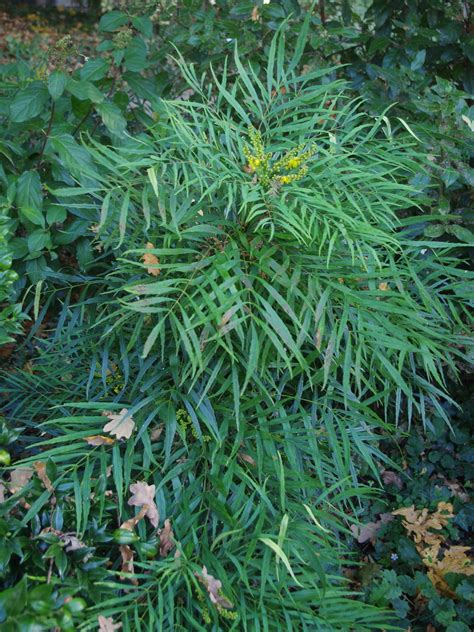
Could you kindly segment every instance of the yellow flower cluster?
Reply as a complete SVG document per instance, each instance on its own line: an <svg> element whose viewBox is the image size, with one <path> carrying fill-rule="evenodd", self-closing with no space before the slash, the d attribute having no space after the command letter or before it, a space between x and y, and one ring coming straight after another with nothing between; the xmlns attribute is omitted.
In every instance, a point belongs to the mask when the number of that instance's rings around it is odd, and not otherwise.
<svg viewBox="0 0 474 632"><path fill-rule="evenodd" d="M249 131L250 145L246 144L244 147L244 153L247 160L247 166L246 170L250 173L257 173L258 178L264 185L268 185L270 180L270 161L271 155L265 152L261 132L250 126Z"/></svg>
<svg viewBox="0 0 474 632"><path fill-rule="evenodd" d="M257 175L258 180L263 186L274 188L279 185L286 184L302 179L307 174L308 168L307 164L316 151L314 145L305 151L305 145L301 144L286 153L275 163L271 164L272 155L266 152L260 131L250 126L249 131L250 143L244 146L244 154L247 160L247 165L245 170L249 173L253 173Z"/></svg>
<svg viewBox="0 0 474 632"><path fill-rule="evenodd" d="M111 391L116 394L120 393L123 389L125 385L124 380L124 376L117 368L113 372L109 370L107 372L107 376L105 380L107 387L107 392ZM97 379L102 379L102 374L97 371L94 375Z"/></svg>
<svg viewBox="0 0 474 632"><path fill-rule="evenodd" d="M185 409L178 409L176 412L176 418L184 434L186 435L189 431L193 438L198 440L199 436L192 422L191 416L190 416ZM208 435L202 435L203 442L209 442L212 438Z"/></svg>

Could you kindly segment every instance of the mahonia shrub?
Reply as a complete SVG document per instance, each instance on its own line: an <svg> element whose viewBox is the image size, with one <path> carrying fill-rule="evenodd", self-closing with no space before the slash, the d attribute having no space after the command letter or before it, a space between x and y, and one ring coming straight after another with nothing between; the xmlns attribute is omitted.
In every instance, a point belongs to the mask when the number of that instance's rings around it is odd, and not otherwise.
<svg viewBox="0 0 474 632"><path fill-rule="evenodd" d="M329 69L298 73L308 20L294 53L287 61L281 32L271 41L266 69L245 68L237 52L234 61L239 76L214 75L212 85L181 62L181 69L194 93L193 101L161 101L153 127L115 150L90 139L88 150L101 169L92 193L85 180L70 195L92 194L98 219L95 248L116 252L113 267L89 280L94 290L68 294L54 334L32 367L7 378L8 416L25 425L27 440L11 447L12 468L1 510L12 526L4 530L7 586L25 582L16 560L27 570L28 589L42 585L63 628L123 625L123 629L364 630L390 628L390 615L356 598L342 572L351 562L344 542L357 518L358 504L374 491L357 482L361 476L379 477L379 464L388 461L377 441L392 428L383 415L394 412L400 420L425 419L428 408L441 409L446 374L455 373L466 343L468 274L450 255L450 244L421 240L416 225L425 198L410 181L425 165L407 123L368 117ZM7 619L19 620L38 605L23 603L18 612L7 612ZM41 438L33 436L40 423Z"/></svg>
<svg viewBox="0 0 474 632"><path fill-rule="evenodd" d="M110 331L126 338L129 349L142 345L144 358L154 353L166 364L174 357L179 366L179 386L197 387L207 394L220 392L225 384L233 384L235 407L248 390L269 398L288 392L309 398L316 392L337 394L347 410L349 401L394 408L410 420L414 411L423 418L426 405L439 409L447 372L456 375L456 360L469 342L466 305L470 273L450 255L450 243L419 240L416 227L424 197L410 181L426 166L406 123L400 122L401 133L395 134L387 117L368 118L360 104L344 97L344 83L330 80L330 70L296 75L298 51L286 71L280 62L282 47L275 38L264 80L235 60L240 77L232 86L216 78L218 98L184 64L182 68L199 100L163 102L160 119L147 138L141 138L115 158L101 211L102 240L123 249L122 264L107 278L114 300L103 304L103 318L110 321ZM107 152L96 145L97 157Z"/></svg>

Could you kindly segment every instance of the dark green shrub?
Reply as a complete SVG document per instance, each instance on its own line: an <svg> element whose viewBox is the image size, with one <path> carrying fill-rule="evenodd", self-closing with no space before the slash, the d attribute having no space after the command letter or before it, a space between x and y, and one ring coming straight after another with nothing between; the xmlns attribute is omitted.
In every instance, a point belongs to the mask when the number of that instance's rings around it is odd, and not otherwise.
<svg viewBox="0 0 474 632"><path fill-rule="evenodd" d="M82 614L85 628L95 626L98 614L122 621L126 630L181 627L221 629L322 630L379 629L387 625L387 614L355 600L340 571L349 563L344 543L360 503L371 491L356 482L363 476L378 476L378 463L390 461L377 445L381 435L392 429L379 415L426 418L426 405L442 410L444 375L460 361L469 275L452 260L449 243L426 242L410 230L425 196L410 181L426 160L401 122L396 130L386 118L371 119L324 70L301 75L297 72L305 33L287 64L281 36L273 40L266 69L259 75L234 56L240 78L216 78L212 90L185 63L180 65L195 95L192 101L161 101L153 129L115 151L94 140L87 147L94 164L101 165L94 194L101 202L98 240L104 250L115 248L115 260L104 276L96 276L75 307L67 300L53 339L46 343L32 370L7 376L8 416L25 425L24 439L11 448L13 465L36 468L20 491L8 480L9 495L1 510L12 524L4 547L23 562L18 574L5 564L8 585L17 583L25 569L33 577L48 575L72 597L83 597L89 606ZM134 500L138 484L146 484L147 502ZM87 180L83 177L70 195L87 194ZM80 540L68 553L71 532ZM19 550L19 541L28 546L28 555Z"/></svg>
<svg viewBox="0 0 474 632"><path fill-rule="evenodd" d="M3 203L13 220L17 265L35 284L36 329L48 308L41 285L63 287L51 337L36 341L36 355L23 369L3 374L6 422L1 428L0 443L6 500L0 506L2 549L0 569L6 590L0 598L0 624L7 629L32 626L93 630L104 616L122 622L125 630L175 629L382 630L410 619L406 596L419 589L430 601L429 610L442 625L464 625L464 607L438 599L425 574L395 573L388 565L386 544L376 554L383 567L364 597L344 578L354 558L346 545L384 467L393 467L385 442L397 425L432 428L434 411L443 424L452 420L446 382L466 366L472 320L468 310L471 278L455 240L470 241L464 210L470 110L457 73L455 86L422 74L426 56L403 48L406 28L390 31L399 42L395 65L403 98L413 98L420 86L426 89L419 109L402 101L389 113L377 94L380 82L389 90L376 38L391 25L383 15L365 28L347 3L318 3L318 14L305 15L294 1L259 5L218 1L213 8L193 1L168 5L155 22L160 45L156 47L150 19L119 10L102 16L100 56L79 69L55 68L51 74L36 76L22 63L3 69L7 92L4 102L6 171ZM166 57L177 43L185 59ZM213 62L214 82L200 77ZM359 92L370 98L364 105L352 97ZM238 53L224 63L238 39ZM285 37L292 55L285 64ZM436 54L426 62L439 70ZM11 81L19 69L22 87ZM443 103L456 110L454 115L443 112ZM348 70L338 62L356 60ZM352 86L337 78L351 76Z"/></svg>
<svg viewBox="0 0 474 632"><path fill-rule="evenodd" d="M20 310L19 306L10 304L12 292L12 285L17 278L16 273L11 270L12 254L8 244L8 235L9 231L7 222L0 218L0 346L12 341L12 335L18 332L19 328L20 314Z"/></svg>
<svg viewBox="0 0 474 632"><path fill-rule="evenodd" d="M1 89L0 112L2 153L4 157L2 172L2 206L12 219L12 247L16 270L21 274L21 283L46 281L50 284L64 284L72 281L90 268L95 256L91 243L94 237L91 227L97 220L95 206L91 201L97 182L98 165L93 164L90 155L81 143L81 134L86 133L100 138L102 142L120 143L120 137L128 128L132 130L143 121L152 121L141 106L136 113L136 106L146 97L150 109L157 100L154 80L142 77L141 72L149 66L147 42L152 33L152 24L146 16L130 20L124 15L123 19L112 21L105 15L99 27L105 34L95 58L85 58L75 49L69 36L65 36L52 47L44 60L38 59L35 66L21 61L0 66ZM88 194L71 197L71 187L84 176Z"/></svg>

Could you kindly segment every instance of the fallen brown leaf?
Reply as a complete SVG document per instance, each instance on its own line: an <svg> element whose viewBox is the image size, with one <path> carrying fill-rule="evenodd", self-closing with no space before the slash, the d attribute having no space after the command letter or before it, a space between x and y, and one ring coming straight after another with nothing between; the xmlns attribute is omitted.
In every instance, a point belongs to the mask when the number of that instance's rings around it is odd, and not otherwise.
<svg viewBox="0 0 474 632"><path fill-rule="evenodd" d="M66 546L64 547L66 552L70 552L84 548L86 546L80 539L75 536L71 534L66 533L59 536Z"/></svg>
<svg viewBox="0 0 474 632"><path fill-rule="evenodd" d="M160 270L157 266L159 265L159 259L152 253L146 253L141 257L147 267L147 272L153 276L157 276L160 274ZM154 245L149 242L145 245L147 249L154 249Z"/></svg>
<svg viewBox="0 0 474 632"><path fill-rule="evenodd" d="M158 441L164 429L164 424L160 424L152 430L150 436L151 441Z"/></svg>
<svg viewBox="0 0 474 632"><path fill-rule="evenodd" d="M138 514L122 523L120 526L121 529L126 529L132 531L136 525L141 519L145 517L146 513L147 513L148 507L145 505L146 506L142 507Z"/></svg>
<svg viewBox="0 0 474 632"><path fill-rule="evenodd" d="M27 467L20 467L10 472L10 482L8 486L10 493L14 494L23 489L27 484L31 478L34 472L33 468Z"/></svg>
<svg viewBox="0 0 474 632"><path fill-rule="evenodd" d="M122 623L114 623L114 622L112 617L105 617L99 614L98 618L99 628L99 632L114 632L122 627Z"/></svg>
<svg viewBox="0 0 474 632"><path fill-rule="evenodd" d="M401 478L396 472L388 470L384 470L381 475L383 481L386 485L391 484L395 486L399 489L403 488L403 483Z"/></svg>
<svg viewBox="0 0 474 632"><path fill-rule="evenodd" d="M443 551L445 540L441 530L448 525L449 521L453 516L453 506L449 503L439 502L435 512L431 512L426 508L417 511L414 506L399 509L393 512L394 515L401 515L403 519L402 524L413 538L417 549L427 570L428 577L438 592L443 595L456 599L457 595L450 587L444 578L447 573L454 573L466 575L474 575L474 565L467 555L471 548L460 546L451 546ZM434 529L438 533L433 533Z"/></svg>
<svg viewBox="0 0 474 632"><path fill-rule="evenodd" d="M46 464L40 461L34 462L34 468L37 474L47 491L54 493L54 489L52 484L46 472Z"/></svg>
<svg viewBox="0 0 474 632"><path fill-rule="evenodd" d="M239 452L238 455L239 458L243 461L253 466L256 466L256 461L249 455L245 453L241 452Z"/></svg>
<svg viewBox="0 0 474 632"><path fill-rule="evenodd" d="M149 485L144 482L138 482L130 485L130 490L133 495L128 501L128 504L132 506L138 506L144 508L146 507L146 516L150 521L152 525L156 528L159 522L159 514L154 498L156 490L156 485Z"/></svg>
<svg viewBox="0 0 474 632"><path fill-rule="evenodd" d="M195 573L195 575L200 582L205 586L208 592L211 602L217 606L222 608L229 609L233 608L233 604L221 594L222 582L207 572L206 566L203 566L201 573Z"/></svg>
<svg viewBox="0 0 474 632"><path fill-rule="evenodd" d="M128 409L124 408L117 414L107 410L102 413L111 420L103 426L103 430L116 437L117 439L124 438L129 439L135 426L135 423L133 419L128 413Z"/></svg>
<svg viewBox="0 0 474 632"><path fill-rule="evenodd" d="M160 543L160 547L159 551L161 557L166 557L171 550L175 547L174 538L174 534L171 527L171 523L169 519L165 519L164 526L159 532Z"/></svg>
<svg viewBox="0 0 474 632"><path fill-rule="evenodd" d="M124 573L134 574L134 553L132 549L127 545L120 545L119 548L121 554L122 560L122 564L121 571ZM138 585L138 581L134 576L131 579L132 584ZM125 577L120 576L121 579L129 579Z"/></svg>
<svg viewBox="0 0 474 632"><path fill-rule="evenodd" d="M110 437L109 437L102 435L92 435L94 436L89 436L84 438L84 439L88 444L92 446L113 445L116 441Z"/></svg>
<svg viewBox="0 0 474 632"><path fill-rule="evenodd" d="M255 21L259 21L260 17L258 9L258 6L255 6L252 11L251 16L251 20L255 22Z"/></svg>
<svg viewBox="0 0 474 632"><path fill-rule="evenodd" d="M375 541L377 533L383 524L385 524L393 520L393 516L390 514L380 514L380 519L374 522L369 522L363 525L358 525L352 524L350 528L354 536L359 543L363 544L369 541Z"/></svg>

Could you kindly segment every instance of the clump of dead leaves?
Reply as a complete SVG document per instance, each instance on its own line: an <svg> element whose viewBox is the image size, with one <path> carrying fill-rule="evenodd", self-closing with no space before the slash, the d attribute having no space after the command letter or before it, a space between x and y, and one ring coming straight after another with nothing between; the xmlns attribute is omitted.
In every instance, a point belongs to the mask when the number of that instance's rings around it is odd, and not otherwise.
<svg viewBox="0 0 474 632"><path fill-rule="evenodd" d="M130 485L130 491L132 494L128 501L128 505L138 507L139 511L136 515L121 524L120 529L129 531L133 531L138 522L146 517L154 528L158 527L160 516L154 499L157 486L148 484L144 482L138 482ZM166 518L163 529L157 529L157 533L159 538L159 553L161 557L166 557L176 545L173 531L170 520ZM130 575L134 575L134 551L129 545L125 544L119 546L122 559L122 565L121 572ZM132 584L137 585L139 581L133 576L131 579ZM179 551L176 551L175 557L179 557Z"/></svg>
<svg viewBox="0 0 474 632"><path fill-rule="evenodd" d="M458 597L447 583L445 576L449 573L468 575L474 575L474 565L467 554L471 547L445 545L445 538L441 530L449 524L450 519L454 516L452 503L439 502L435 512L430 512L427 508L417 509L413 506L396 510L392 514L402 516L402 524L412 538L426 568L428 577L436 589L443 595L454 599Z"/></svg>

